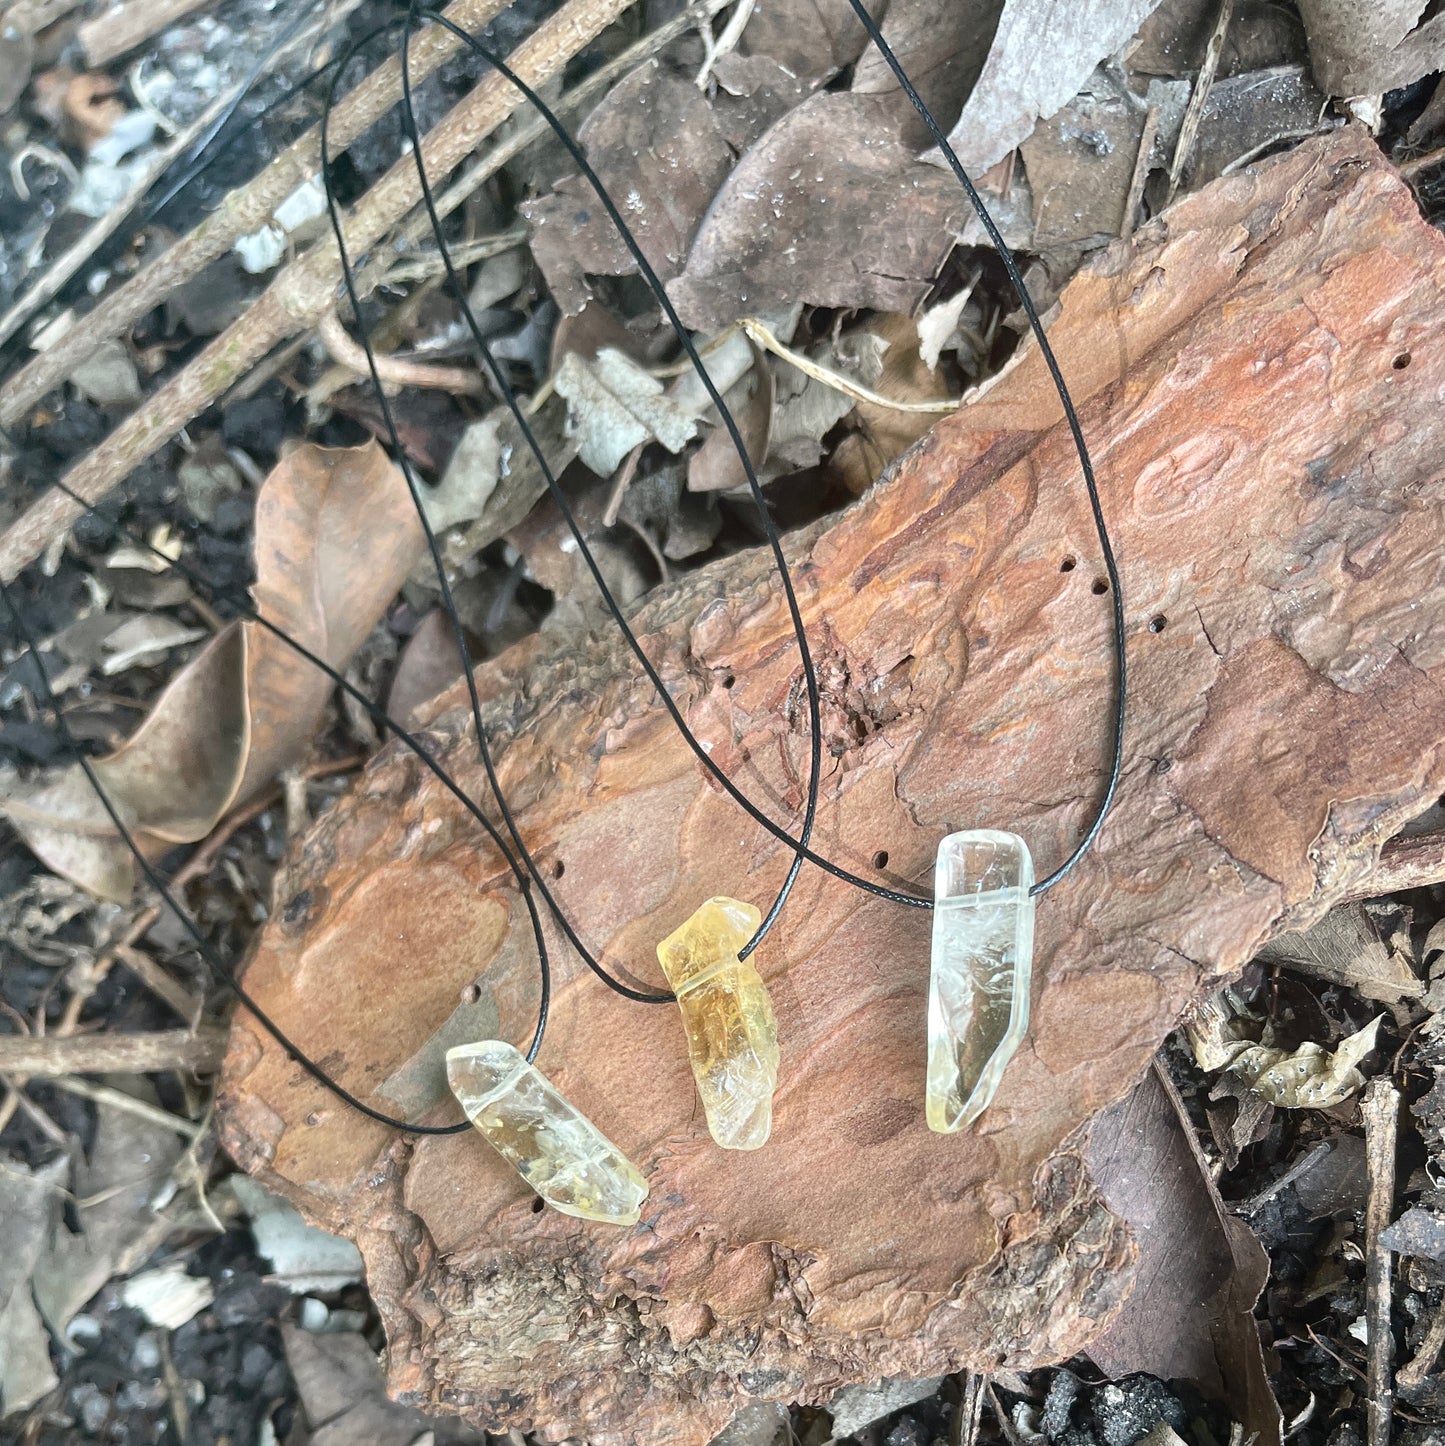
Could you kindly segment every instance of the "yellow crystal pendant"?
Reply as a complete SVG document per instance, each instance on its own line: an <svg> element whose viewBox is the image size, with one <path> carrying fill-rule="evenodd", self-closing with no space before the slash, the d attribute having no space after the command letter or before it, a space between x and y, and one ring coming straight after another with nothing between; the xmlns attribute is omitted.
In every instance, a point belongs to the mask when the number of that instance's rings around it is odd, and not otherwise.
<svg viewBox="0 0 1445 1446"><path fill-rule="evenodd" d="M740 961L737 954L762 924L758 908L730 898L716 897L703 904L692 917L658 946L658 957L682 1012L690 1059L712 1137L723 1148L746 1150L759 1148L770 1137L772 1104L779 1060L775 1019L765 985L750 960Z"/></svg>
<svg viewBox="0 0 1445 1446"><path fill-rule="evenodd" d="M1028 847L1020 836L993 829L953 833L942 840L937 853L928 1030L926 1113L930 1130L951 1133L976 1120L993 1100L1005 1068L1027 1031L1034 929L1033 864Z"/></svg>
<svg viewBox="0 0 1445 1446"><path fill-rule="evenodd" d="M541 1198L565 1215L622 1225L637 1223L649 1187L638 1169L511 1044L497 1039L451 1048L446 1055L448 1083L474 1126Z"/></svg>

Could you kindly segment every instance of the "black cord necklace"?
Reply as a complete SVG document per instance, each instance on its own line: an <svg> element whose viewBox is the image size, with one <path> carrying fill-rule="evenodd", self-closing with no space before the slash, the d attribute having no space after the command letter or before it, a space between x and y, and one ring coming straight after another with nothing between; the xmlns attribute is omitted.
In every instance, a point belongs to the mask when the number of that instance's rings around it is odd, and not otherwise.
<svg viewBox="0 0 1445 1446"><path fill-rule="evenodd" d="M728 1147L753 1149L767 1140L777 1061L775 1026L763 982L746 961L776 921L806 857L816 811L820 761L820 693L785 556L738 428L660 281L605 186L576 142L542 100L502 59L441 16L410 0L402 44L403 116L425 206L450 290L497 389L531 450L612 619L652 683L681 736L710 773L756 818L758 812L723 774L691 731L619 608L517 399L486 343L447 249L415 125L409 81L409 42L417 18L441 24L514 85L537 110L594 190L702 383L737 452L782 583L802 667L809 708L811 763L804 826L797 838L770 828L794 849L793 865L766 919L736 899L711 899L658 948L659 957L682 1006L694 1070L715 1140ZM933 1129L951 1133L978 1117L995 1093L1003 1069L1026 1031L1035 898L1062 880L1094 842L1120 782L1126 690L1122 589L1082 429L1039 318L1012 256L942 131L859 0L849 1L940 146L999 250L1056 385L1078 452L1112 594L1117 677L1111 762L1106 787L1091 823L1070 856L1044 880L1036 882L1030 850L1019 836L983 829L951 835L940 843L933 901L891 890L818 859L824 868L857 887L935 911L929 1014L928 1121ZM343 263L358 325L362 320L347 266ZM475 707L473 717L480 738L483 722Z"/></svg>
<svg viewBox="0 0 1445 1446"><path fill-rule="evenodd" d="M385 428L416 507L461 654L481 762L505 829L505 836L454 783L422 744L322 661L258 616L247 600L234 601L238 611L266 626L322 670L423 761L479 822L515 877L528 909L538 950L541 989L536 1027L526 1056L504 1041L487 1041L450 1052L449 1076L472 1121L543 1197L569 1213L622 1222L634 1219L647 1190L641 1175L532 1065L543 1042L550 996L550 970L534 886L583 962L611 989L642 1004L681 1001L694 1067L716 1138L749 1149L766 1140L778 1052L766 990L748 958L773 928L806 861L871 894L908 906L936 909L930 1015L928 1119L933 1129L956 1129L981 1113L1026 1025L1034 898L1059 882L1091 846L1112 803L1121 773L1126 684L1121 586L1081 426L1034 306L1008 248L938 125L859 0L849 2L933 136L999 252L1056 387L1079 455L1112 596L1116 682L1111 758L1106 786L1091 823L1067 860L1036 884L1026 845L1017 836L984 830L949 836L941 845L933 900L854 875L811 850L821 774L820 698L817 677L782 545L739 430L659 280L583 151L548 107L498 56L443 16L410 0L406 13L352 44L333 63L321 119L321 173L347 295L356 318ZM400 441L364 321L333 184L327 128L342 71L363 45L402 24L402 134L411 147L425 206L449 287L493 382L531 450L609 613L692 753L747 815L793 852L789 873L766 915L735 900L710 900L658 950L673 991L643 991L619 981L584 946L527 849L493 766L466 641L420 490ZM780 580L799 652L808 705L810 769L802 826L796 837L762 813L722 772L690 729L621 611L506 376L481 333L448 248L424 161L411 90L410 43L418 20L441 25L506 79L537 109L596 193L657 300L736 449ZM423 1134L449 1134L469 1127L414 1125L376 1110L345 1089L296 1047L250 998L145 860L67 725L41 668L42 700L148 881L182 918L208 964L293 1059L346 1103L388 1126ZM742 1064L752 1077L743 1090L719 1091L709 1073ZM27 648L37 649L7 586L0 580L0 593ZM744 1049L716 1036L740 1025ZM173 563L186 578L219 593L193 570Z"/></svg>

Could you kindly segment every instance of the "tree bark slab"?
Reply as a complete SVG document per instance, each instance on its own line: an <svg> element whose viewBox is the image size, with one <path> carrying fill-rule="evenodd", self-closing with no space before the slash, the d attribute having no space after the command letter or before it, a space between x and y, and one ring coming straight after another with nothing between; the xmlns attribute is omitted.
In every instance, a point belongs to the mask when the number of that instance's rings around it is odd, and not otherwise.
<svg viewBox="0 0 1445 1446"><path fill-rule="evenodd" d="M558 945L553 1021L539 1063L651 1179L642 1224L628 1231L537 1212L522 1183L473 1136L405 1141L338 1106L238 1013L226 1068L220 1126L236 1159L361 1246L390 1338L391 1387L407 1401L592 1442L702 1442L749 1398L822 1401L845 1382L1041 1363L1081 1349L1129 1291L1133 1244L1090 1185L1078 1142L1091 1115L1124 1093L1190 1006L1240 968L1264 939L1359 891L1384 841L1445 791L1445 407L1445 244L1365 135L1339 132L1215 184L1102 256L1068 288L1050 331L1090 438L1125 581L1132 692L1122 793L1095 849L1039 906L1032 1028L985 1117L959 1136L930 1135L922 1116L929 919L809 870L757 960L776 1004L783 1059L771 1144L747 1156L715 1149L698 1108L676 1009L633 1005L607 991ZM1111 686L1108 600L1076 459L1036 352L930 434L847 515L788 543L824 689L827 756L816 848L861 872L883 851L894 880L927 881L938 838L955 828L1000 827L1023 833L1043 875L1066 855L1091 815L1106 765ZM439 1122L456 1117L440 1073L445 1046L491 1032L524 1039L538 988L524 913L491 845L408 753L389 747L289 858L247 982L285 1029L366 1099ZM578 931L615 966L656 987L655 944L713 893L767 903L789 860L696 766L617 637L532 639L478 674L505 786ZM638 630L700 737L752 798L791 823L802 806L807 743L798 659L767 556L752 552L692 575L647 601ZM428 734L467 790L484 795L462 695L440 701Z"/></svg>

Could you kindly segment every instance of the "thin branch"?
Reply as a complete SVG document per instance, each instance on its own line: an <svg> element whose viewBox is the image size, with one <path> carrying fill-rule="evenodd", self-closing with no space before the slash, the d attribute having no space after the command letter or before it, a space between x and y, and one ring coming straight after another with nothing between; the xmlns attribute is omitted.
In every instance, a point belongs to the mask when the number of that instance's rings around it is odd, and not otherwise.
<svg viewBox="0 0 1445 1446"><path fill-rule="evenodd" d="M98 342L121 336L178 288L231 248L235 241L269 221L276 207L318 170L320 128L314 125L247 184L232 191L209 218L96 306L84 322L26 365L0 389L0 427L12 426L85 360ZM395 106L401 95L400 61L395 55L370 74L336 106L330 121L331 142L339 151ZM413 82L419 84L460 48L461 42L442 27L432 27L418 37L412 48ZM506 0L456 0L444 13L464 30L480 29L505 7Z"/></svg>
<svg viewBox="0 0 1445 1446"><path fill-rule="evenodd" d="M555 115L563 116L607 92L614 81L694 27L711 19L730 0L701 0L656 27L559 98L552 106ZM496 143L435 198L439 217L448 217L483 184L529 146L552 135L550 128L539 116L516 128L506 140ZM359 294L368 296L382 279L393 280L423 239L431 239L430 218L422 211L412 217L358 274ZM458 248L456 257L466 254Z"/></svg>
<svg viewBox="0 0 1445 1446"><path fill-rule="evenodd" d="M487 390L481 374L473 367L449 366L407 360L388 355L375 354L373 358L377 375L384 384L442 390L459 394L482 394ZM359 377L370 377L372 364L363 348L350 336L333 307L320 320L317 327L318 335L335 362Z"/></svg>
<svg viewBox="0 0 1445 1446"><path fill-rule="evenodd" d="M68 1076L56 1076L46 1082L52 1087L85 1099L100 1106L130 1114L148 1122L173 1131L188 1140L194 1140L206 1127L206 1121L197 1122L189 1121L111 1087Z"/></svg>
<svg viewBox="0 0 1445 1446"><path fill-rule="evenodd" d="M47 1078L80 1073L113 1073L142 1074L179 1070L195 1073L211 1072L218 1068L224 1056L227 1033L223 1028L211 1027L199 1029L143 1033L106 1032L69 1036L0 1036L0 1074Z"/></svg>
<svg viewBox="0 0 1445 1446"><path fill-rule="evenodd" d="M192 123L176 130L156 152L123 200L89 225L77 240L50 264L41 278L0 319L0 345L9 340L42 306L49 302L129 216L135 206L171 165L233 104L249 80L242 79L216 98ZM270 59L271 64L301 46L314 40L314 28L308 25L281 45ZM98 339L88 325L78 328L87 344L80 356L88 355Z"/></svg>
<svg viewBox="0 0 1445 1446"><path fill-rule="evenodd" d="M94 18L83 23L76 32L89 69L99 69L200 8L207 0L123 0L104 8Z"/></svg>
<svg viewBox="0 0 1445 1446"><path fill-rule="evenodd" d="M1150 164L1160 122L1160 108L1156 103L1148 107L1144 120L1133 173L1125 203L1121 227L1121 237L1126 240L1134 233L1150 169Z"/></svg>
<svg viewBox="0 0 1445 1446"><path fill-rule="evenodd" d="M1217 71L1234 6L1234 0L1221 0L1219 15L1205 52L1180 129L1169 177L1169 198L1172 202L1178 188L1186 165L1192 155L1199 127Z"/></svg>
<svg viewBox="0 0 1445 1446"><path fill-rule="evenodd" d="M287 266L251 307L69 472L66 485L89 505L98 502L278 344L313 327L332 306L341 275L336 240L329 237ZM636 0L570 0L509 56L510 67L529 87L543 85L610 24L629 9ZM427 171L438 176L454 168L524 102L509 82L495 71L484 78L424 139L422 149ZM414 159L404 154L355 207L344 234L349 253L358 256L373 247L421 197ZM57 488L35 501L0 539L0 576L12 579L70 527L85 509Z"/></svg>
<svg viewBox="0 0 1445 1446"><path fill-rule="evenodd" d="M1383 845L1376 867L1346 895L1346 901L1366 899L1445 883L1445 833L1433 832L1391 839Z"/></svg>
<svg viewBox="0 0 1445 1446"><path fill-rule="evenodd" d="M1393 1396L1392 1385L1391 1270L1390 1251L1379 1238L1390 1221L1394 1204L1399 1094L1387 1076L1374 1078L1365 1090L1362 1104L1369 1185L1364 1224L1364 1243L1367 1341L1367 1446L1389 1446Z"/></svg>
<svg viewBox="0 0 1445 1446"><path fill-rule="evenodd" d="M843 374L816 362L783 344L764 323L754 318L742 318L738 325L758 346L773 353L813 379L859 402L904 413L943 414L955 412L961 404L961 399L951 398L933 401L901 401L875 392Z"/></svg>

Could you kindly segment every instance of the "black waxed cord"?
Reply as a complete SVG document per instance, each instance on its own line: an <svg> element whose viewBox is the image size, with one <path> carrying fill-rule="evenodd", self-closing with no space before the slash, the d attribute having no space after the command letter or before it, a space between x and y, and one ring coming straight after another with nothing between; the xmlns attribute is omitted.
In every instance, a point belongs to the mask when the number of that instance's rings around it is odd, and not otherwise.
<svg viewBox="0 0 1445 1446"><path fill-rule="evenodd" d="M810 850L821 769L820 703L816 677L786 558L737 426L650 264L581 149L543 101L493 53L445 17L410 0L405 18L378 27L303 81L303 86L334 66L321 118L321 173L347 294L359 327L382 417L419 516L448 616L458 637L484 771L521 862L494 826L421 744L326 663L242 602L236 605L330 677L424 762L481 824L510 866L527 903L538 945L542 989L536 1030L527 1058L534 1059L542 1041L551 993L545 942L530 885L534 882L563 931L588 966L612 989L639 1002L667 1002L673 994L635 991L611 976L583 947L526 849L495 772L481 724L480 702L465 639L415 474L410 466L380 381L360 305L331 181L327 128L343 68L363 46L402 22L402 129L413 150L424 201L453 295L502 398L514 415L610 612L684 739L699 760L752 819L794 852L788 877L760 929L740 954L746 957L774 924L805 860L869 893L906 905L931 909L933 901L862 879ZM809 694L812 765L803 827L797 839L762 814L724 775L695 738L615 601L509 382L483 338L448 250L421 152L411 93L409 46L416 19L426 19L449 30L520 90L543 117L592 185L665 313L738 452L784 587ZM1067 861L1030 891L1040 895L1065 876L1094 842L1114 799L1121 776L1126 694L1122 589L1082 428L1039 317L1005 242L943 133L859 0L849 2L931 132L999 253L1050 372L1079 455L1113 597L1116 698L1111 769L1103 798L1089 828ZM348 1092L292 1043L247 994L174 899L138 847L65 721L46 676L32 635L2 579L0 593L39 669L45 701L113 823L153 887L183 921L207 963L296 1062L345 1102L381 1124L418 1134L452 1134L471 1128L467 1122L443 1127L417 1126L377 1111ZM177 572L217 593L215 585L177 562ZM97 514L98 510L62 484L60 489ZM201 168L193 164L179 185L193 180ZM202 143L213 141L234 107Z"/></svg>
<svg viewBox="0 0 1445 1446"><path fill-rule="evenodd" d="M188 913L183 909L140 848L71 729L51 685L35 638L10 587L0 576L0 597L21 639L34 661L42 704L53 713L63 740L84 772L112 824L154 890L181 921L216 978L232 991L294 1062L344 1102L373 1120L395 1129L419 1135L451 1135L472 1128L469 1120L446 1126L423 1126L394 1117L370 1106L349 1091L299 1048L252 998L231 969L219 957ZM539 1019L538 1043L545 1018L545 1006Z"/></svg>
<svg viewBox="0 0 1445 1446"><path fill-rule="evenodd" d="M737 449L766 538L778 568L802 664L809 713L810 768L803 823L798 840L783 835L794 851L794 860L773 903L750 940L737 953L745 960L771 931L798 878L815 823L821 775L821 703L816 673L782 545L736 423L655 273L601 181L566 128L539 96L498 56L444 16L410 0L402 42L403 119L430 223L451 291L494 382L535 457L549 489L617 626L695 753L707 759L615 601L566 497L509 383L482 334L448 250L423 157L411 95L409 68L409 46L415 19L424 17L448 30L510 82L534 106L586 176L637 263ZM710 765L715 777L726 782L716 765ZM480 715L475 720L480 734Z"/></svg>
<svg viewBox="0 0 1445 1446"><path fill-rule="evenodd" d="M810 828L795 839L760 812L725 775L694 736L622 614L506 378L483 339L449 256L425 171L413 115L408 132L429 217L454 296L492 376L539 465L608 610L655 688L678 730L699 761L756 822L795 850L795 867L806 859L846 882L892 901L932 909L933 900L875 884L819 857L808 848ZM907 78L892 51L857 0L850 0L912 101L929 122L1004 263L1047 364L1077 448L1113 596L1116 699L1111 767L1105 791L1090 827L1064 865L1033 886L1031 893L1040 895L1062 879L1093 842L1111 806L1121 776L1126 687L1122 588L1099 497L1087 446L1068 390L1015 260L977 192L968 179L931 112ZM816 695L816 679L791 587L787 564L738 429L660 281L612 199L579 146L544 101L495 54L443 16L410 0L403 50L404 117L411 112L406 50L411 19L416 14L444 26L512 83L539 112L593 188L682 344L733 442L763 520L788 599L812 702ZM742 955L751 952L778 914L780 901ZM815 713L812 724L815 743L820 743ZM815 783L819 772L815 763L811 781Z"/></svg>
<svg viewBox="0 0 1445 1446"><path fill-rule="evenodd" d="M1121 780L1127 697L1126 629L1121 582L1086 440L1063 375L1032 300L1011 251L933 113L914 86L878 26L860 0L848 2L936 142L955 177L962 186L1001 261L1020 302L1056 390L1077 451L1112 596L1115 699L1108 781L1092 822L1069 857L1059 867L1029 890L1032 896L1042 895L1065 877L1094 842L1110 810Z"/></svg>
<svg viewBox="0 0 1445 1446"><path fill-rule="evenodd" d="M343 66L338 66L329 83L320 125L320 164L322 181L345 290L358 328L374 391L385 426L416 511L437 578L443 608L447 614L459 652L477 736L479 754L489 786L517 854L562 929L589 969L614 991L634 1001L644 1003L671 1003L676 999L674 993L638 990L613 977L581 942L527 848L498 778L487 739L468 641L455 604L435 534L426 513L421 486L403 446L378 371L377 362L366 327L330 172L328 124Z"/></svg>

